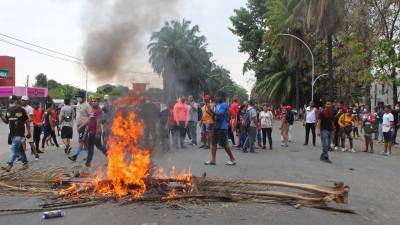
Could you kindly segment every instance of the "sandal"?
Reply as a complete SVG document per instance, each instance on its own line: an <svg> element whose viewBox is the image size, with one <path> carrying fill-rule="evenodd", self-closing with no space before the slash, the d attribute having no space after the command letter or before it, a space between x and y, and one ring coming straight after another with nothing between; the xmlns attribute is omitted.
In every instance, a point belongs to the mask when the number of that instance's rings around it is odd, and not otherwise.
<svg viewBox="0 0 400 225"><path fill-rule="evenodd" d="M232 166L236 165L236 162L234 161L230 161L232 160L228 161L224 164L228 166Z"/></svg>
<svg viewBox="0 0 400 225"><path fill-rule="evenodd" d="M210 160L210 161L205 162L204 164L207 165L216 165L216 162L214 162Z"/></svg>

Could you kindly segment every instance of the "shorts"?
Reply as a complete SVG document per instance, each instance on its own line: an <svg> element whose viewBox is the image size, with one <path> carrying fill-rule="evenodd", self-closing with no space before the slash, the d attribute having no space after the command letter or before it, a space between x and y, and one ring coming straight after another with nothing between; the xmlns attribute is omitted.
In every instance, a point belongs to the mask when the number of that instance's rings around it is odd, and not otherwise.
<svg viewBox="0 0 400 225"><path fill-rule="evenodd" d="M203 133L212 132L213 128L213 124L203 124L202 127L202 131Z"/></svg>
<svg viewBox="0 0 400 225"><path fill-rule="evenodd" d="M87 133L86 126L81 127L79 130L78 128L78 132L79 140L83 141L87 139L87 135L88 135Z"/></svg>
<svg viewBox="0 0 400 225"><path fill-rule="evenodd" d="M72 139L73 135L73 131L72 127L67 126L63 126L61 130L61 138L64 139Z"/></svg>
<svg viewBox="0 0 400 225"><path fill-rule="evenodd" d="M291 126L287 123L285 123L282 127L282 131L281 129L282 133L288 133L289 131L289 126Z"/></svg>
<svg viewBox="0 0 400 225"><path fill-rule="evenodd" d="M392 139L392 132L390 131L388 132L383 132L384 141L391 141Z"/></svg>
<svg viewBox="0 0 400 225"><path fill-rule="evenodd" d="M227 146L228 138L228 131L225 129L215 129L213 130L212 143L213 145L217 145L217 144L223 147L225 147Z"/></svg>

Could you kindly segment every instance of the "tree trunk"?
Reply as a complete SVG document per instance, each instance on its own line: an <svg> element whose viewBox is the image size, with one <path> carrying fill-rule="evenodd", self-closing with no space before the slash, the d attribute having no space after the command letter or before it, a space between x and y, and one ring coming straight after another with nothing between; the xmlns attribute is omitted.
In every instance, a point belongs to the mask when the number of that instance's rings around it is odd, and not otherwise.
<svg viewBox="0 0 400 225"><path fill-rule="evenodd" d="M295 104L296 110L299 110L299 98L300 100L299 91L299 80L300 72L300 68L297 64L296 66L295 79L295 89L296 99Z"/></svg>
<svg viewBox="0 0 400 225"><path fill-rule="evenodd" d="M391 72L392 84L393 100L393 106L397 104L398 100L397 91L397 86L396 73L396 69L393 65Z"/></svg>
<svg viewBox="0 0 400 225"><path fill-rule="evenodd" d="M330 100L333 100L334 98L334 93L333 95L334 90L333 89L334 85L333 76L333 60L332 56L333 44L332 35L328 35L327 40L328 47L327 49L328 75L329 84L328 91Z"/></svg>

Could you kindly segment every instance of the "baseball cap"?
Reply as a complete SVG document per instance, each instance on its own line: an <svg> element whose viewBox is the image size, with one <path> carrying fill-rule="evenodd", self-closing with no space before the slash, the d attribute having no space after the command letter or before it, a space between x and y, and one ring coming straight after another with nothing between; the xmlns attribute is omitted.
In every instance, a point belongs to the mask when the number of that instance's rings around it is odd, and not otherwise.
<svg viewBox="0 0 400 225"><path fill-rule="evenodd" d="M210 95L206 95L202 98L204 98L204 100L210 100L211 98L211 96Z"/></svg>
<svg viewBox="0 0 400 225"><path fill-rule="evenodd" d="M27 96L22 96L21 100L25 101L29 101L29 97Z"/></svg>

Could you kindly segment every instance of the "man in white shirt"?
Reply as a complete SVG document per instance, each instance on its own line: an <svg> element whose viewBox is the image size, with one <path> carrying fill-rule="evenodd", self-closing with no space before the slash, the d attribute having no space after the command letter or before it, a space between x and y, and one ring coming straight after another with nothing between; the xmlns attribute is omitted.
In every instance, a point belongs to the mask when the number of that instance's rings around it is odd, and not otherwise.
<svg viewBox="0 0 400 225"><path fill-rule="evenodd" d="M318 111L315 107L315 106L314 102L310 102L310 106L307 107L305 111L305 114L303 122L303 126L305 126L306 132L305 141L304 146L308 145L310 130L312 131L312 135L313 139L312 139L314 148L316 145L316 134L315 130L318 113Z"/></svg>
<svg viewBox="0 0 400 225"><path fill-rule="evenodd" d="M388 107L388 105L384 107L384 114L382 120L382 129L384 140L384 152L380 153L387 156L391 155L391 150L392 144L391 142L392 138L392 133L394 126L394 117L392 113L390 113L391 110L389 105Z"/></svg>
<svg viewBox="0 0 400 225"><path fill-rule="evenodd" d="M32 125L33 117L33 108L28 104L29 102L29 97L27 96L22 96L21 98L21 102L22 108L24 108L29 118L29 125L31 128L32 131L33 129ZM22 144L22 146L25 151L27 148L27 144L26 146L27 142L31 148L31 154L34 154L35 156L35 160L37 160L39 159L39 155L34 144L34 142L32 137L31 135L28 139L26 136Z"/></svg>

